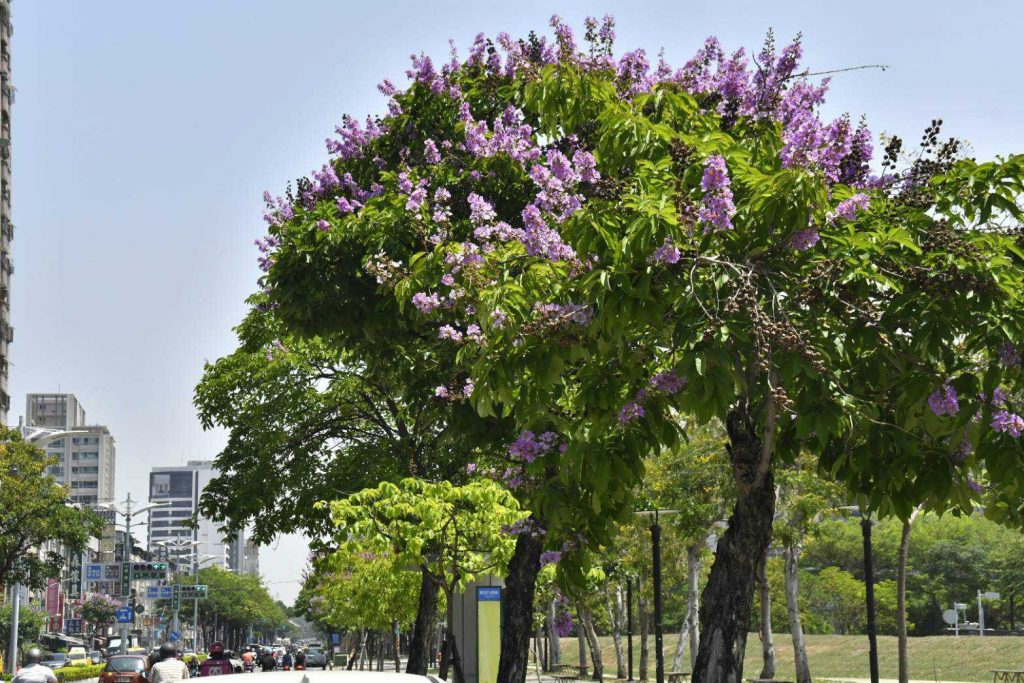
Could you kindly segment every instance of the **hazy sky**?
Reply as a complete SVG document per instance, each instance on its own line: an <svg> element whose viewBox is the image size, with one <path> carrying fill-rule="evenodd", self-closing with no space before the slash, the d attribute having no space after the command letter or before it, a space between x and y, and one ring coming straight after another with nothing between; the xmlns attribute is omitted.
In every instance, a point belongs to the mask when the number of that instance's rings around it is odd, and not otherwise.
<svg viewBox="0 0 1024 683"><path fill-rule="evenodd" d="M203 364L234 349L233 328L258 277L253 240L263 234L260 195L320 166L327 157L322 142L345 112L362 115L384 109L374 85L384 76L403 83L409 53L423 51L443 59L451 36L464 51L477 32L522 34L544 30L553 11L580 26L585 15L612 12L618 20L618 50L664 47L670 64L680 65L694 53L706 35L717 34L726 48L758 49L769 26L784 40L803 30L806 64L815 70L881 63L891 69L859 71L834 77L828 111L866 113L873 130L900 134L913 143L933 117L945 119L945 133L971 140L979 158L1024 149L1024 71L1019 55L1023 11L1021 2L884 1L832 2L529 2L345 2L341 0L23 0L13 3L13 82L18 87L13 119L15 262L12 299L16 331L11 360L12 422L24 412L25 393L62 390L77 394L91 422L109 425L118 442L117 493L144 499L149 468L216 456L226 436L202 431L190 401ZM272 589L290 603L297 591L303 542L293 537L262 553L263 572Z"/></svg>

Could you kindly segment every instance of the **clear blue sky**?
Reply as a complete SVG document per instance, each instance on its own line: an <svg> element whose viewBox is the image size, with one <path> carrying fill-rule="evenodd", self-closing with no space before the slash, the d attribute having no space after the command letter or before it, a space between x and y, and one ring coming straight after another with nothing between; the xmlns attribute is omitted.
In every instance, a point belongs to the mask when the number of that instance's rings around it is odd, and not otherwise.
<svg viewBox="0 0 1024 683"><path fill-rule="evenodd" d="M875 63L890 64L888 72L862 71L835 77L828 111L866 113L873 130L900 134L913 143L934 116L946 120L945 133L969 139L979 158L1024 149L1024 71L1020 57L1021 2L864 1L854 4L814 2L629 2L589 3L345 2L341 0L182 0L173 3L129 0L19 0L13 4L14 168L15 275L13 280L12 421L23 412L26 392L63 390L77 393L92 422L108 424L118 441L117 494L144 497L149 467L216 456L225 436L201 431L190 401L203 364L234 349L233 327L244 314L243 299L254 290L258 273L252 241L263 233L260 195L316 168L327 158L322 144L344 112L360 115L383 110L375 85L384 76L401 83L411 51L444 57L449 36L464 50L478 31L524 35L532 28L543 32L553 11L580 26L585 15L611 12L618 18L618 50L663 47L672 65L681 65L710 33L718 35L727 48L757 49L770 26L782 41L803 30L806 65L816 70ZM273 583L298 578L297 539L286 539L278 550L263 552L264 573ZM276 583L273 588L290 602L298 584Z"/></svg>

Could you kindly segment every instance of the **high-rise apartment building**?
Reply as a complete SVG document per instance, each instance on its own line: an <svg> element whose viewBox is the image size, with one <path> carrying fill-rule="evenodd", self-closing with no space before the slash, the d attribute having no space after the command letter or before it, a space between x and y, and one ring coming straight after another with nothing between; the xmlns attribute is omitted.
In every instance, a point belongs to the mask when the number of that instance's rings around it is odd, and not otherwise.
<svg viewBox="0 0 1024 683"><path fill-rule="evenodd" d="M39 393L27 395L26 413L23 429L27 439L57 458L58 462L49 468L48 472L67 488L71 502L93 505L114 500L116 454L115 441L106 425L87 425L85 411L74 394L48 394Z"/></svg>
<svg viewBox="0 0 1024 683"><path fill-rule="evenodd" d="M9 357L9 346L13 339L13 329L11 325L10 308L11 277L14 267L11 251L14 227L11 218L11 158L12 148L11 115L15 89L11 81L11 40L13 32L11 21L9 0L0 0L0 423L6 424L11 403L8 387Z"/></svg>
<svg viewBox="0 0 1024 683"><path fill-rule="evenodd" d="M229 567L229 549L218 529L219 525L200 516L195 529L189 523L196 512L202 492L216 474L211 461L191 460L185 466L152 468L150 476L150 501L165 504L149 511L149 551L155 553L163 553L166 548L165 556L188 568L191 562L198 561L204 566L214 564L223 567ZM196 541L197 545L185 545L190 541Z"/></svg>

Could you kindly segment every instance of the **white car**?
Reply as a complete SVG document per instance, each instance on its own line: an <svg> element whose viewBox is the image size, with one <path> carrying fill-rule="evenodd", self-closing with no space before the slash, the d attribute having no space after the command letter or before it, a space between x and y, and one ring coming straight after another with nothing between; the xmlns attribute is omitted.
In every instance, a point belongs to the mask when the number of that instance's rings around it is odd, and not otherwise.
<svg viewBox="0 0 1024 683"><path fill-rule="evenodd" d="M351 671L337 669L326 671L312 670L259 672L247 675L244 683L417 683L444 683L443 679L430 675L424 676L409 674L390 672Z"/></svg>

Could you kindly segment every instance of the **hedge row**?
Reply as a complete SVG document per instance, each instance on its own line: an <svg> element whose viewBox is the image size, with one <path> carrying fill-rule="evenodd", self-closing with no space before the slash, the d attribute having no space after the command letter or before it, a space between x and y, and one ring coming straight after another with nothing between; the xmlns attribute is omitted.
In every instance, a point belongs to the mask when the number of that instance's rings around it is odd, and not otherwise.
<svg viewBox="0 0 1024 683"><path fill-rule="evenodd" d="M101 665L83 666L67 666L56 669L55 673L58 679L62 683L69 683L98 677L106 665L100 664Z"/></svg>

